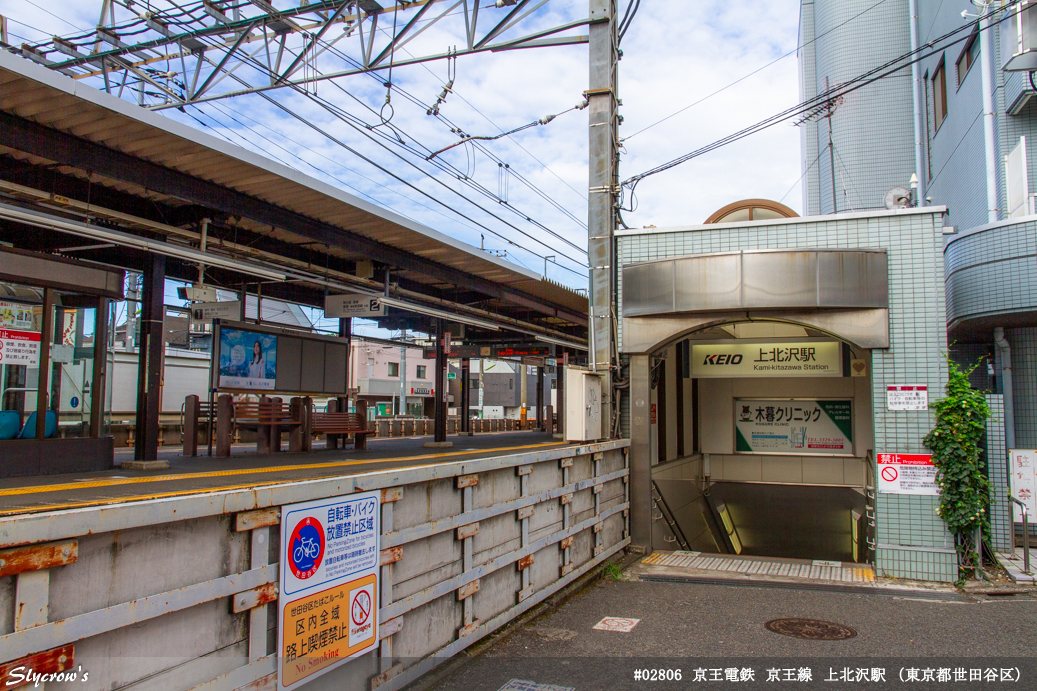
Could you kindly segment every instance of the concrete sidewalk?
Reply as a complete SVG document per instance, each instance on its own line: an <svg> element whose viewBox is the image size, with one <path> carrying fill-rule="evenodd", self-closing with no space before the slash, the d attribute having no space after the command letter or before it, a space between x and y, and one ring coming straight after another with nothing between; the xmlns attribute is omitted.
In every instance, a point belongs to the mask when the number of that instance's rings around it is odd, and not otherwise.
<svg viewBox="0 0 1037 691"><path fill-rule="evenodd" d="M885 666L893 658L929 658L946 660L942 666L965 666L978 657L1033 658L1033 632L1037 622L1037 590L1006 597L962 594L949 587L909 588L876 588L874 584L845 585L843 592L809 590L810 584L783 584L733 579L726 585L640 581L640 565L627 568L620 580L601 579L553 611L511 629L422 686L425 691L499 691L515 679L546 685L527 688L554 691L549 685L575 690L645 688L646 682L634 679L634 670L650 663L654 667L681 667L685 676L707 660L782 661L790 668L823 658L853 667ZM852 629L856 635L842 640L805 640L771 632L764 623L783 618L804 618L832 622ZM607 616L638 620L629 633L593 628ZM649 688L695 688L689 675L679 684L650 683ZM818 678L819 664L813 665L816 688L839 688ZM766 670L757 664L756 682L765 682ZM1033 689L1037 684L1032 678L1021 686ZM869 682L866 688L886 688ZM815 688L802 682L796 688ZM954 688L975 688L960 683ZM738 688L756 688L747 683Z"/></svg>

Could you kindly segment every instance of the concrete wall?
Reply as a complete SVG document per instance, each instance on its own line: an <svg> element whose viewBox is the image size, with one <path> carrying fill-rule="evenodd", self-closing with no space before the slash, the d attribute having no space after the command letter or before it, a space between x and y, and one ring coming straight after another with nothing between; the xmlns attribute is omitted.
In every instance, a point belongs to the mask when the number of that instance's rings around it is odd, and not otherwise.
<svg viewBox="0 0 1037 691"><path fill-rule="evenodd" d="M79 555L73 563L0 577L0 663L18 661L33 653L73 644L75 663L91 674L73 687L85 691L159 691L267 689L276 688L276 604L261 604L233 614L231 601L277 584L280 525L270 525L237 527L243 515L292 503L351 494L359 489L383 491L380 626L384 636L380 648L306 685L308 690L364 691L397 689L478 640L606 560L627 545L626 440L407 469L145 501L108 504L55 513L22 515L0 519L0 547L38 547L58 542ZM456 528L478 524L478 534L458 540ZM460 587L479 581L479 592L460 600ZM403 549L397 562L386 563L384 550ZM477 477L477 484L457 482L460 476ZM530 507L533 515L520 518L517 510ZM520 558L533 562L520 570Z"/></svg>

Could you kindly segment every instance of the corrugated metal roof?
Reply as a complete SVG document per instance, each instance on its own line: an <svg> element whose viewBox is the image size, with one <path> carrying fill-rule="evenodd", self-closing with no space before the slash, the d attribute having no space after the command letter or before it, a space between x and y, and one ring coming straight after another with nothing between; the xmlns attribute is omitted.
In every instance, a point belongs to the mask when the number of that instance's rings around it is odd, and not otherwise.
<svg viewBox="0 0 1037 691"><path fill-rule="evenodd" d="M98 90L5 51L0 51L0 110L37 123L225 187L412 254L490 281L527 292L533 297L583 313L588 309L586 297L560 284L544 280L538 274L488 254L444 234L365 201L289 167ZM349 258L359 257L347 247L332 248L335 254ZM276 229L275 234L292 235L284 229ZM423 277L411 272L410 277L420 281Z"/></svg>

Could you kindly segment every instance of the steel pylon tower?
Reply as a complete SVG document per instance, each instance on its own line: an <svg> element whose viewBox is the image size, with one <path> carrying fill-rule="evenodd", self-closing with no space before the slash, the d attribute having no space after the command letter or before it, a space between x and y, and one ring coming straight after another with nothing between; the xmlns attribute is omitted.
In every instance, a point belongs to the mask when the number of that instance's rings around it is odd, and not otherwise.
<svg viewBox="0 0 1037 691"><path fill-rule="evenodd" d="M377 73L387 90L387 104L392 91L392 69L490 52L588 43L589 181L588 236L589 278L589 363L603 378L602 422L606 438L614 434L616 398L612 384L618 361L614 231L618 221L618 82L619 38L616 0L589 0L589 16L547 28L536 27L530 17L551 0L500 0L481 6L478 0L399 0L384 7L376 0L290 0L291 6L279 10L272 0L102 0L96 29L19 47L0 42L2 48L151 110L179 108L285 88L314 94L321 83L361 74ZM457 41L444 50L409 54L413 48L428 48L429 40L419 38L433 26L448 31L453 27ZM588 27L585 35L572 33L580 27ZM449 84L439 99L448 96Z"/></svg>

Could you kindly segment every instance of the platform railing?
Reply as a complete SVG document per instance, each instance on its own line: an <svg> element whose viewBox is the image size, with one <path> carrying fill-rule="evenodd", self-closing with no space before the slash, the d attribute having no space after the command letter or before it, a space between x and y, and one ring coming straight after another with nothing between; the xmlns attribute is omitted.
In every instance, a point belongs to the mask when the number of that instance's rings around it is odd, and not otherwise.
<svg viewBox="0 0 1037 691"><path fill-rule="evenodd" d="M571 583L628 545L628 440L586 445L516 450L511 454L418 467L298 481L261 481L245 487L212 490L57 511L0 517L0 569L0 601L0 669L20 665L40 671L82 668L103 688L158 688L176 691L276 689L276 609L281 505L380 489L382 498L380 652L362 657L332 672L335 688L391 691L405 685Z"/></svg>

